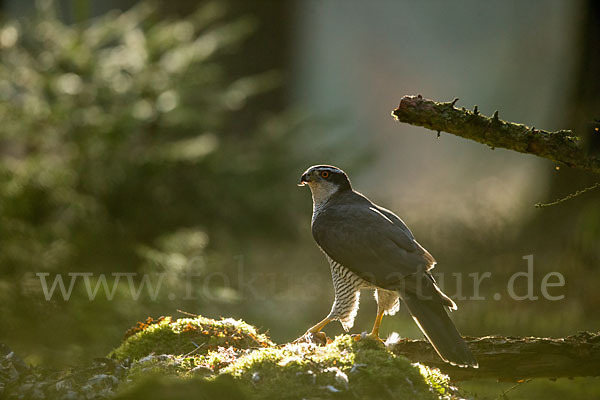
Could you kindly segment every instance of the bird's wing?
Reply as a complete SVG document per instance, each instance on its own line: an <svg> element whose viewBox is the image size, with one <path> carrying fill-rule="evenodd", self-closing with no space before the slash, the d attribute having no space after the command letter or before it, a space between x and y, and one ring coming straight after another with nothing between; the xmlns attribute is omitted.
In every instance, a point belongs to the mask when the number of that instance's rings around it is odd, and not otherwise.
<svg viewBox="0 0 600 400"><path fill-rule="evenodd" d="M410 275L428 270L434 265L435 261L431 255L417 243L408 229L401 220L388 210L382 209L369 202L361 202L357 204L339 204L327 207L315 218L312 229L313 235L317 243L327 255L362 278L380 287L395 289L399 281Z"/></svg>
<svg viewBox="0 0 600 400"><path fill-rule="evenodd" d="M417 242L414 238L413 234L405 223L395 214L391 211L379 206L374 205L377 209L392 221L394 225L405 231L407 234L413 241L418 248L426 254L427 258L431 260L430 266L429 266L428 270L433 268L435 266L436 262L432 255Z"/></svg>

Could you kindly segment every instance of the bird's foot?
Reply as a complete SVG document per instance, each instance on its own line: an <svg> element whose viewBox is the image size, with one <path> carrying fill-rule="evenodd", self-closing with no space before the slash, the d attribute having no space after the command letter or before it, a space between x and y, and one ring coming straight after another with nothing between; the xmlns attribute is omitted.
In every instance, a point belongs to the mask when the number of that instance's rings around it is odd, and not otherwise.
<svg viewBox="0 0 600 400"><path fill-rule="evenodd" d="M374 333L372 332L368 334L367 333L366 338L367 338L371 340L374 340L383 344L385 343L383 339L381 339L377 333Z"/></svg>
<svg viewBox="0 0 600 400"><path fill-rule="evenodd" d="M304 343L311 343L319 345L326 345L332 342L332 341L324 332L320 331L315 332L307 331L306 333L291 343L293 344Z"/></svg>
<svg viewBox="0 0 600 400"><path fill-rule="evenodd" d="M385 343L379 336L379 335L373 332L369 333L364 332L360 334L355 334L351 335L352 337L355 341L359 341L365 339L369 340L373 340L383 344Z"/></svg>

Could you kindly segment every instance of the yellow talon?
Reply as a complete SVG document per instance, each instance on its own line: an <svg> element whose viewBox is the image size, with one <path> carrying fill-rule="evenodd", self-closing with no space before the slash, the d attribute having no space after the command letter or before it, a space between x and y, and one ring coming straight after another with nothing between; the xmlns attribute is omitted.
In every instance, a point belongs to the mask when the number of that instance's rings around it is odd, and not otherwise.
<svg viewBox="0 0 600 400"><path fill-rule="evenodd" d="M372 332L368 334L367 333L366 338L373 340L380 342L380 343L384 343L383 339L380 338L379 335Z"/></svg>
<svg viewBox="0 0 600 400"><path fill-rule="evenodd" d="M323 344L323 345L327 344L331 341L324 332L320 331L332 320L328 318L325 318L317 324L309 329L306 333L294 341L293 342L294 344L302 342L314 343L319 344Z"/></svg>

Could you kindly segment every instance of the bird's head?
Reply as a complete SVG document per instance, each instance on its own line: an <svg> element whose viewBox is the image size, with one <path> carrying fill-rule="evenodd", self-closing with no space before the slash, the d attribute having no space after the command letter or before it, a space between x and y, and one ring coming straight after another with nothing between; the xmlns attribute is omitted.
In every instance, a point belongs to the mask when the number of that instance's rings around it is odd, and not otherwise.
<svg viewBox="0 0 600 400"><path fill-rule="evenodd" d="M332 195L341 191L352 189L350 181L345 172L336 167L328 165L317 165L309 168L302 174L299 185L300 186L308 185L310 187L313 197L314 203L320 203L329 199Z"/></svg>

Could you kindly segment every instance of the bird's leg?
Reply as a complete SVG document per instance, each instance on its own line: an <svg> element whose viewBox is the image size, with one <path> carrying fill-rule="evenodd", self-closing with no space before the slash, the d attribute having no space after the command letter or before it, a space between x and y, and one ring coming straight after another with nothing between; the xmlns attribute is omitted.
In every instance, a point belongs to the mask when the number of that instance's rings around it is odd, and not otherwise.
<svg viewBox="0 0 600 400"><path fill-rule="evenodd" d="M327 317L325 318L314 326L310 328L307 332L308 333L313 333L313 334L321 331L331 320L331 319Z"/></svg>
<svg viewBox="0 0 600 400"><path fill-rule="evenodd" d="M367 335L369 337L377 340L382 341L379 336L379 331L381 323L383 318L384 312L383 310L378 310L378 312L372 329L371 333Z"/></svg>
<svg viewBox="0 0 600 400"><path fill-rule="evenodd" d="M364 338L368 338L376 340L383 343L383 341L379 336L379 329L383 318L384 312L383 310L379 311L378 309L378 313L377 315L371 332L367 334L363 333L361 334L356 334L352 335L352 336L355 341L359 341L363 339Z"/></svg>
<svg viewBox="0 0 600 400"><path fill-rule="evenodd" d="M313 342L318 342L323 344L327 344L327 338L326 334L320 331L329 323L333 320L327 317L306 331L307 332L299 338L292 343L306 342L304 341Z"/></svg>

